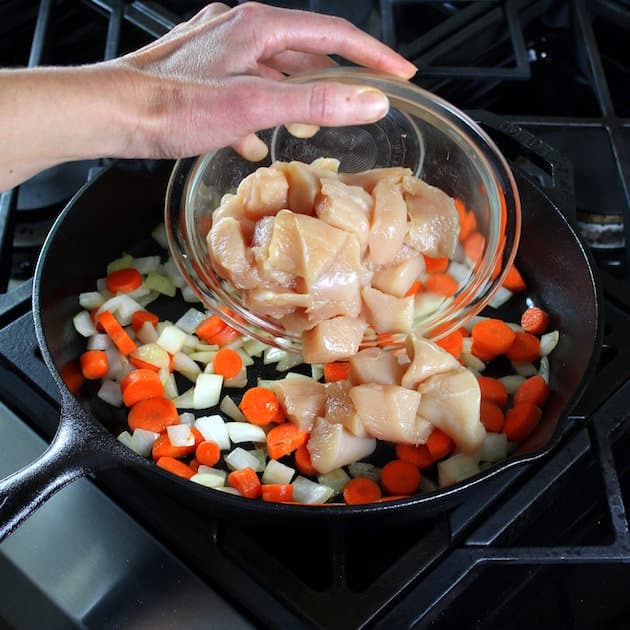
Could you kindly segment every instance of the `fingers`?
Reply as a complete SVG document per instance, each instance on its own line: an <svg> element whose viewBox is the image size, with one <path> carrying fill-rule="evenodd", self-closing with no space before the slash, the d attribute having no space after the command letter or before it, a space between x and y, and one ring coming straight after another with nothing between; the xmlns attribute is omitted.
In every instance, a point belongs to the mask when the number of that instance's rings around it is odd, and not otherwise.
<svg viewBox="0 0 630 630"><path fill-rule="evenodd" d="M297 51L285 51L274 56L268 59L264 60L265 65L289 75L304 72L322 69L322 68L333 67L339 65L332 59L325 55L319 55L299 52Z"/></svg>
<svg viewBox="0 0 630 630"><path fill-rule="evenodd" d="M232 144L232 148L244 158L249 161L256 162L263 160L268 154L268 146L254 134L250 134Z"/></svg>

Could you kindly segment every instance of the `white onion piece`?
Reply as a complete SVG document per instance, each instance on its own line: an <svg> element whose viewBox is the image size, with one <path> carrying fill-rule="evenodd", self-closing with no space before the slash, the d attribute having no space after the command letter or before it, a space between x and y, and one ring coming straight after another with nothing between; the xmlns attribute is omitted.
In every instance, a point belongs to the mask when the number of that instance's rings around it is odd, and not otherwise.
<svg viewBox="0 0 630 630"><path fill-rule="evenodd" d="M136 301L127 295L123 294L110 299L101 306L98 312L102 312L104 310L109 310L113 313L115 311L111 308L106 308L107 304L111 303L118 298L118 302L115 310L117 319L122 326L128 326L131 322L133 313L139 310L143 310L142 306Z"/></svg>
<svg viewBox="0 0 630 630"><path fill-rule="evenodd" d="M255 470L259 465L259 459L242 448L241 447L237 447L223 458L226 464L231 470L240 470L246 468L251 468Z"/></svg>
<svg viewBox="0 0 630 630"><path fill-rule="evenodd" d="M544 379L547 384L549 384L550 372L550 368L549 361L547 355L540 358L540 362L538 374Z"/></svg>
<svg viewBox="0 0 630 630"><path fill-rule="evenodd" d="M225 387L236 388L242 388L246 386L248 381L247 369L244 365L236 376L232 377L224 380Z"/></svg>
<svg viewBox="0 0 630 630"><path fill-rule="evenodd" d="M213 489L219 491L229 494L237 496L241 496L239 492L235 488L227 486L223 486L225 487L217 487Z"/></svg>
<svg viewBox="0 0 630 630"><path fill-rule="evenodd" d="M448 273L455 279L460 287L464 285L468 280L472 273L472 269L466 265L459 262L451 261L448 269Z"/></svg>
<svg viewBox="0 0 630 630"><path fill-rule="evenodd" d="M154 325L149 321L145 321L139 329L136 334L139 341L143 344L151 344L156 342L159 336L156 330Z"/></svg>
<svg viewBox="0 0 630 630"><path fill-rule="evenodd" d="M216 443L222 451L230 448L230 439L222 417L217 414L210 416L204 416L197 419L194 424L195 428L201 433L205 440L210 440Z"/></svg>
<svg viewBox="0 0 630 630"><path fill-rule="evenodd" d="M196 349L199 342L199 340L197 336L193 334L187 334L187 336L183 346L182 351L188 354L195 349Z"/></svg>
<svg viewBox="0 0 630 630"><path fill-rule="evenodd" d="M176 425L170 425L166 427L169 440L172 446L179 447L189 447L194 445L195 441L195 437L191 430L190 424L178 424Z"/></svg>
<svg viewBox="0 0 630 630"><path fill-rule="evenodd" d="M245 417L234 401L230 397L226 395L222 400L219 407L220 411L233 420L237 422L247 422Z"/></svg>
<svg viewBox="0 0 630 630"><path fill-rule="evenodd" d="M201 323L207 320L205 313L193 308L191 308L175 322L175 326L187 333L190 334L194 333Z"/></svg>
<svg viewBox="0 0 630 630"><path fill-rule="evenodd" d="M265 432L261 427L245 422L229 422L225 424L225 426L232 443L253 442L266 442L266 436Z"/></svg>
<svg viewBox="0 0 630 630"><path fill-rule="evenodd" d="M132 450L133 450L132 444L133 444L132 438L131 434L127 431L124 431L117 436L117 440L119 441Z"/></svg>
<svg viewBox="0 0 630 630"><path fill-rule="evenodd" d="M160 320L155 326L156 330L158 333L158 335L162 333L166 327L174 325L173 324L173 323L167 320Z"/></svg>
<svg viewBox="0 0 630 630"><path fill-rule="evenodd" d="M525 381L525 377L517 374L515 375L510 375L499 378L498 380L503 383L507 390L508 394L514 394L520 385Z"/></svg>
<svg viewBox="0 0 630 630"><path fill-rule="evenodd" d="M178 397L179 393L176 382L175 377L173 373L167 371L163 382L164 388L164 396L172 400ZM159 371L161 371L165 368L163 368Z"/></svg>
<svg viewBox="0 0 630 630"><path fill-rule="evenodd" d="M278 362L276 368L277 371L285 371L291 369L291 368L304 363L304 359L301 354L293 353L287 353L287 356L279 361Z"/></svg>
<svg viewBox="0 0 630 630"><path fill-rule="evenodd" d="M88 311L83 310L73 317L73 324L75 329L82 337L90 337L96 334L97 330Z"/></svg>
<svg viewBox="0 0 630 630"><path fill-rule="evenodd" d="M446 301L444 296L431 292L423 292L415 296L414 307L414 318L423 318L437 311Z"/></svg>
<svg viewBox="0 0 630 630"><path fill-rule="evenodd" d="M187 356L192 360L201 363L207 364L212 363L216 355L218 350L214 350L212 351L192 352Z"/></svg>
<svg viewBox="0 0 630 630"><path fill-rule="evenodd" d="M269 364L276 363L287 356L287 351L279 348L273 347L268 347L268 349L264 351L263 358L263 364L267 365Z"/></svg>
<svg viewBox="0 0 630 630"><path fill-rule="evenodd" d="M135 341L137 338L136 332L134 331L133 327L129 325L124 328L125 331L131 339Z"/></svg>
<svg viewBox="0 0 630 630"><path fill-rule="evenodd" d="M190 388L181 394L172 401L175 405L177 409L194 409L194 387Z"/></svg>
<svg viewBox="0 0 630 630"><path fill-rule="evenodd" d="M487 305L491 307L491 308L498 309L510 300L513 294L511 291L502 286L501 285Z"/></svg>
<svg viewBox="0 0 630 630"><path fill-rule="evenodd" d="M122 394L119 383L112 380L104 379L97 393L97 397L109 404L116 407L122 406L123 401Z"/></svg>
<svg viewBox="0 0 630 630"><path fill-rule="evenodd" d="M131 267L134 261L134 259L131 255L124 253L121 257L112 261L107 265L106 270L108 275L115 271Z"/></svg>
<svg viewBox="0 0 630 630"><path fill-rule="evenodd" d="M314 380L318 381L322 378L324 373L323 366L320 364L312 364L311 367L311 375Z"/></svg>
<svg viewBox="0 0 630 630"><path fill-rule="evenodd" d="M290 483L295 473L294 469L271 458L267 464L262 475L262 484L278 484L285 485Z"/></svg>
<svg viewBox="0 0 630 630"><path fill-rule="evenodd" d="M195 417L193 413L189 412L185 412L180 414L179 415L180 423L182 424L186 424L190 425L194 424L195 420Z"/></svg>
<svg viewBox="0 0 630 630"><path fill-rule="evenodd" d="M341 468L340 468L318 476L317 477L319 484L332 488L335 494L339 494L350 480L350 476Z"/></svg>
<svg viewBox="0 0 630 630"><path fill-rule="evenodd" d="M220 477L224 480L228 479L227 478L227 472L221 469L214 468L206 465L200 464L197 473L202 474L212 474Z"/></svg>
<svg viewBox="0 0 630 630"><path fill-rule="evenodd" d="M215 406L219 403L221 391L223 383L223 376L214 374L200 374L197 378L195 384L193 397L194 409L203 409Z"/></svg>
<svg viewBox="0 0 630 630"><path fill-rule="evenodd" d="M136 258L132 261L131 267L135 268L140 274L145 275L152 271L154 272L158 270L161 261L159 256L148 256L144 257Z"/></svg>
<svg viewBox="0 0 630 630"><path fill-rule="evenodd" d="M207 363L203 371L203 373L208 374L215 374L214 363L212 362L208 362L210 363Z"/></svg>
<svg viewBox="0 0 630 630"><path fill-rule="evenodd" d="M164 223L161 223L152 230L151 235L156 242L164 249L168 249L168 241L165 227Z"/></svg>
<svg viewBox="0 0 630 630"><path fill-rule="evenodd" d="M293 500L306 504L313 504L324 503L333 496L334 490L326 486L314 482L300 476L298 476L293 483Z"/></svg>
<svg viewBox="0 0 630 630"><path fill-rule="evenodd" d="M223 489L225 482L225 478L213 473L202 473L198 472L189 479L193 482L207 487L219 489Z"/></svg>
<svg viewBox="0 0 630 630"><path fill-rule="evenodd" d="M162 330L156 343L159 345L171 354L175 354L181 350L187 337L188 334L173 325L168 325Z"/></svg>
<svg viewBox="0 0 630 630"><path fill-rule="evenodd" d="M367 462L354 462L348 466L348 471L351 477L366 477L378 483L380 481L381 469Z"/></svg>
<svg viewBox="0 0 630 630"><path fill-rule="evenodd" d="M511 364L515 372L520 375L524 377L528 377L536 375L538 372L535 366L530 362L522 362L512 361Z"/></svg>
<svg viewBox="0 0 630 630"><path fill-rule="evenodd" d="M121 376L124 368L122 356L116 348L111 348L106 350L108 369L107 378L111 380L121 380Z"/></svg>
<svg viewBox="0 0 630 630"><path fill-rule="evenodd" d="M163 348L155 343L151 343L138 346L132 354L132 356L159 368L168 370L170 365L170 358L167 351Z"/></svg>
<svg viewBox="0 0 630 630"><path fill-rule="evenodd" d="M451 485L478 473L479 469L478 461L476 456L460 453L439 462L438 467L439 487L445 487Z"/></svg>
<svg viewBox="0 0 630 630"><path fill-rule="evenodd" d="M180 374L193 383L195 383L200 373L201 372L190 373L192 372L180 372Z"/></svg>
<svg viewBox="0 0 630 630"><path fill-rule="evenodd" d="M462 342L462 353L472 353L472 349L473 341L472 337L468 336L470 337L463 337Z"/></svg>
<svg viewBox="0 0 630 630"><path fill-rule="evenodd" d="M239 349L243 346L245 338L242 336L238 337L232 341L224 345L223 347L228 348L235 350Z"/></svg>
<svg viewBox="0 0 630 630"><path fill-rule="evenodd" d="M161 294L171 297L175 297L176 293L176 287L171 280L167 276L153 272L150 272L145 279L145 286L152 290L156 291Z"/></svg>
<svg viewBox="0 0 630 630"><path fill-rule="evenodd" d="M201 301L200 299L190 286L186 286L181 289L181 294L184 301L188 303L200 303Z"/></svg>
<svg viewBox="0 0 630 630"><path fill-rule="evenodd" d="M508 449L508 443L505 433L497 433L487 432L484 441L476 454L479 460L485 462L490 462L495 463L503 460L507 457Z"/></svg>
<svg viewBox="0 0 630 630"><path fill-rule="evenodd" d="M544 334L540 337L540 356L548 356L555 348L559 341L559 332L555 330L548 333Z"/></svg>
<svg viewBox="0 0 630 630"><path fill-rule="evenodd" d="M84 292L79 294L79 303L81 307L89 311L91 311L96 308L98 308L105 302L105 298L100 293L96 291L90 292Z"/></svg>
<svg viewBox="0 0 630 630"><path fill-rule="evenodd" d="M136 298L136 301L144 308L154 301L159 297L159 293L157 291L149 290L148 294Z"/></svg>
<svg viewBox="0 0 630 630"><path fill-rule="evenodd" d="M176 287L181 288L186 287L186 282L179 271L173 259L170 256L164 265L164 271L167 276Z"/></svg>
<svg viewBox="0 0 630 630"><path fill-rule="evenodd" d="M464 366L476 372L482 372L486 367L485 363L471 353L467 352L462 352L460 357L462 362Z"/></svg>
<svg viewBox="0 0 630 630"><path fill-rule="evenodd" d="M267 345L255 339L246 339L243 344L244 349L250 356L255 357L260 357L268 347Z"/></svg>
<svg viewBox="0 0 630 630"><path fill-rule="evenodd" d="M267 461L267 455L266 451L258 448L252 450L248 450L247 453L253 456L258 461L257 466L251 466L255 472L263 472L265 469Z"/></svg>
<svg viewBox="0 0 630 630"><path fill-rule="evenodd" d="M154 443L161 434L154 432L139 428L136 428L133 433L132 438L133 449L140 455L144 457L148 457L151 454Z"/></svg>
<svg viewBox="0 0 630 630"><path fill-rule="evenodd" d="M236 353L241 357L242 363L243 366L246 367L250 366L254 364L254 359L241 348L233 348Z"/></svg>
<svg viewBox="0 0 630 630"><path fill-rule="evenodd" d="M180 351L174 353L173 360L173 369L178 372L195 374L201 372L201 370L197 363L188 356Z"/></svg>
<svg viewBox="0 0 630 630"><path fill-rule="evenodd" d="M200 352L213 352L215 353L219 350L219 346L215 344L209 344L199 341L196 344L195 349Z"/></svg>
<svg viewBox="0 0 630 630"><path fill-rule="evenodd" d="M101 294L105 301L113 296L111 292L107 288L106 278L98 278L96 284L97 292Z"/></svg>

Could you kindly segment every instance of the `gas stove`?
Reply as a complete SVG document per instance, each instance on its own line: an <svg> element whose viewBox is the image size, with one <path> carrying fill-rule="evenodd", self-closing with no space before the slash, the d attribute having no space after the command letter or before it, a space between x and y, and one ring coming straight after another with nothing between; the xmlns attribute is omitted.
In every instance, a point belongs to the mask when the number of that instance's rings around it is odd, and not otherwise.
<svg viewBox="0 0 630 630"><path fill-rule="evenodd" d="M335 521L322 525L237 526L194 512L155 492L143 477L126 470L105 471L63 489L0 546L0 621L12 627L143 628L248 627L307 628L418 627L531 628L618 628L627 627L630 542L625 502L630 492L630 357L624 351L630 344L630 286L628 282L630 187L630 67L626 42L630 29L630 6L623 0L436 2L422 0L388 0L340 3L329 0L278 3L342 15L399 50L422 69L415 81L471 113L487 128L512 165L539 185L582 233L596 259L604 291L605 335L599 366L574 415L576 421L556 452L541 462L509 470L483 484L457 508L419 522L358 529ZM41 453L57 427L58 393L38 353L30 308L30 278L42 239L67 200L104 162L87 162L57 167L0 196L0 475L7 475ZM5 66L84 63L109 58L147 43L198 10L200 3L191 1L125 2L114 0L7 2L0 7L0 63Z"/></svg>

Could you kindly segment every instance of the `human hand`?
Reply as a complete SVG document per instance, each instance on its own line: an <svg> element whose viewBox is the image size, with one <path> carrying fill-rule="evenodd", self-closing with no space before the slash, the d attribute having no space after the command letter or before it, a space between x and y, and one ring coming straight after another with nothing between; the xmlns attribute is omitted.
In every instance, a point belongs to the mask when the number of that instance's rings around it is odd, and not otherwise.
<svg viewBox="0 0 630 630"><path fill-rule="evenodd" d="M386 113L389 105L385 96L375 89L329 82L295 85L281 81L289 74L336 65L328 55L337 54L357 64L405 78L414 76L416 68L389 48L340 18L249 3L231 9L223 4L214 2L152 44L109 63L123 70L129 87L139 105L140 118L124 157L179 157L195 155L229 145L250 159L259 160L266 155L266 147L252 132L284 123L336 126L377 121Z"/></svg>

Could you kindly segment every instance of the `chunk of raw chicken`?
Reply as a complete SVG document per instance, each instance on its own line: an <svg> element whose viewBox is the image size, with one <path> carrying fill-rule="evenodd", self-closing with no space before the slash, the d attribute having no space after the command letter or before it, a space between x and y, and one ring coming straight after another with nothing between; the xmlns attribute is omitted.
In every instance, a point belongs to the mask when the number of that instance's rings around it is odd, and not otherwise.
<svg viewBox="0 0 630 630"><path fill-rule="evenodd" d="M389 178L378 181L373 191L374 204L368 240L369 259L376 265L384 265L393 261L402 247L407 233L407 206L403 197L400 181L394 178Z"/></svg>
<svg viewBox="0 0 630 630"><path fill-rule="evenodd" d="M401 384L410 389L416 389L420 383L434 375L460 369L460 363L444 349L427 339L413 335L409 335L406 340L406 347L407 355L411 361L402 377Z"/></svg>
<svg viewBox="0 0 630 630"><path fill-rule="evenodd" d="M370 383L400 385L402 376L404 369L393 352L388 352L378 348L366 348L350 358L349 380L354 385L365 384Z"/></svg>
<svg viewBox="0 0 630 630"><path fill-rule="evenodd" d="M422 397L418 392L396 385L383 385L371 383L355 386L350 391L350 397L365 429L368 434L379 439L397 443L419 444L425 437L426 428L421 418L417 418L417 411Z"/></svg>
<svg viewBox="0 0 630 630"><path fill-rule="evenodd" d="M483 444L486 433L485 429L480 420L480 389L474 374L460 366L457 370L436 374L421 382L418 388L420 399L418 410L418 415L424 418L450 436L455 443L458 449L466 453L472 453Z"/></svg>
<svg viewBox="0 0 630 630"><path fill-rule="evenodd" d="M310 432L316 417L323 416L326 410L326 402L327 394L325 385L306 376L302 377L297 376L272 382L270 386L277 396L283 408L288 419L295 424L303 432Z"/></svg>
<svg viewBox="0 0 630 630"><path fill-rule="evenodd" d="M212 214L212 225L216 225L221 219L228 217L234 218L240 223L244 237L247 242L251 241L255 229L256 221L250 218L246 214L244 204L242 199L238 195L228 193L223 196L219 205Z"/></svg>
<svg viewBox="0 0 630 630"><path fill-rule="evenodd" d="M302 350L304 358L307 363L324 363L348 358L357 352L367 326L363 320L346 316L339 316L321 322L311 330L305 331L302 336Z"/></svg>
<svg viewBox="0 0 630 630"><path fill-rule="evenodd" d="M433 257L452 257L457 246L459 233L459 224L458 215L453 199L437 187L431 186L417 178L409 176L403 178L402 185L410 222L406 242L419 251Z"/></svg>
<svg viewBox="0 0 630 630"><path fill-rule="evenodd" d="M411 169L402 167L391 167L389 168L382 168L374 169L357 173L340 173L339 178L343 183L354 186L358 186L363 188L371 194L377 184L383 179L388 179L392 178L399 181L404 177L411 175Z"/></svg>
<svg viewBox="0 0 630 630"><path fill-rule="evenodd" d="M364 287L361 292L364 309L364 315L368 323L379 333L407 333L413 328L414 306L414 297L401 298L390 295L371 287Z"/></svg>
<svg viewBox="0 0 630 630"><path fill-rule="evenodd" d="M372 286L384 292L397 297L403 297L409 291L413 284L425 270L425 266L424 257L416 252L415 255L401 262L383 267L375 271L372 280Z"/></svg>
<svg viewBox="0 0 630 630"><path fill-rule="evenodd" d="M373 205L373 197L362 188L355 186L349 186L336 179L321 179L321 193L316 202L315 213L321 219L332 225L355 235L360 245L360 251L362 255L367 248L371 214Z"/></svg>
<svg viewBox="0 0 630 630"><path fill-rule="evenodd" d="M371 454L376 446L376 439L368 437L359 437L351 434L345 430L343 424L332 424L321 418L316 418L307 446L313 467L321 474L325 474L333 470L360 460Z"/></svg>
<svg viewBox="0 0 630 630"><path fill-rule="evenodd" d="M349 381L344 380L326 384L326 412L324 417L327 422L334 424L341 424L352 434L363 438L367 435L365 429L349 396L352 385Z"/></svg>
<svg viewBox="0 0 630 630"><path fill-rule="evenodd" d="M327 163L325 167L305 164L296 160L289 163L279 162L272 165L272 169L282 172L288 182L288 192L287 203L284 207L289 209L296 213L301 214L314 215L315 198L319 195L321 188L321 179L333 178L335 173Z"/></svg>
<svg viewBox="0 0 630 630"><path fill-rule="evenodd" d="M261 287L266 288L277 288L277 285L288 288L293 288L297 277L292 273L280 270L267 263L269 255L269 247L274 227L275 217L268 216L262 218L256 222L253 234L251 249L261 283Z"/></svg>
<svg viewBox="0 0 630 630"><path fill-rule="evenodd" d="M247 308L263 316L279 319L293 313L299 308L306 309L312 305L312 298L310 295L297 293L290 291L283 291L281 287L276 290L265 288L258 288L249 290L244 297L244 303Z"/></svg>
<svg viewBox="0 0 630 630"><path fill-rule="evenodd" d="M264 216L274 215L280 210L287 207L289 187L289 183L283 172L274 168L261 167L241 181L237 190L237 196L242 200L246 216L251 219L256 220Z"/></svg>

